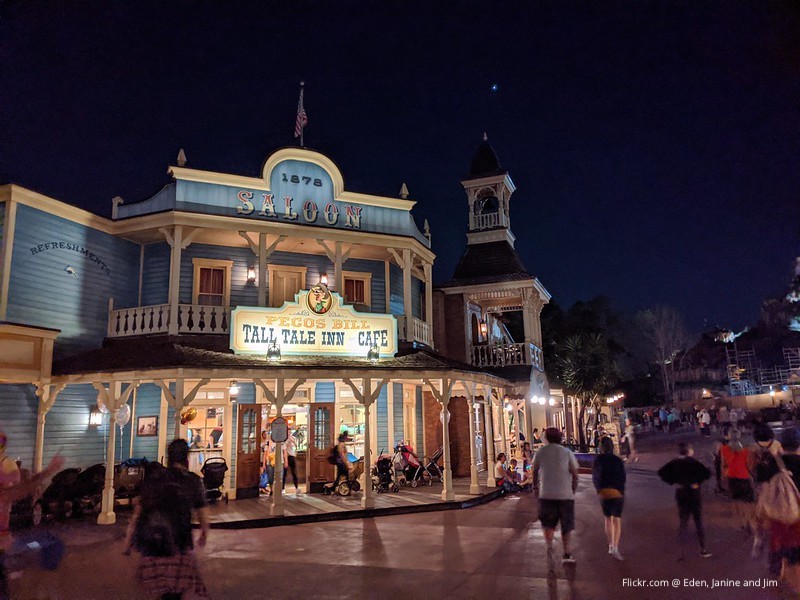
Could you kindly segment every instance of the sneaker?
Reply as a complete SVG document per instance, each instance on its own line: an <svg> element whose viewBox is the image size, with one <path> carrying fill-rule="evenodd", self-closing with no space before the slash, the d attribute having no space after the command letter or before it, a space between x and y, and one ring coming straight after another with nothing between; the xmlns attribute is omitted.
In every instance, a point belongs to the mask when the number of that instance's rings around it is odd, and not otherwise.
<svg viewBox="0 0 800 600"><path fill-rule="evenodd" d="M612 557L619 561L623 561L624 559L617 548L614 548L611 554Z"/></svg>
<svg viewBox="0 0 800 600"><path fill-rule="evenodd" d="M703 558L709 558L713 556L714 555L705 550L702 550L700 553L700 557Z"/></svg>
<svg viewBox="0 0 800 600"><path fill-rule="evenodd" d="M613 546L609 545L608 550L608 554L611 555L613 554L614 548Z"/></svg>
<svg viewBox="0 0 800 600"><path fill-rule="evenodd" d="M571 564L576 562L574 557L569 553L564 553L562 559L562 563L569 563Z"/></svg>

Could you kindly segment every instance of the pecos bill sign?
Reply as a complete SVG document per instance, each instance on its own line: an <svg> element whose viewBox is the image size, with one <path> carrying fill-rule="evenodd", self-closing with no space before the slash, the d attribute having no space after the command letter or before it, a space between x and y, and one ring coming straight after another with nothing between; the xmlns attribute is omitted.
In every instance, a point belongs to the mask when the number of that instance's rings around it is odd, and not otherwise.
<svg viewBox="0 0 800 600"><path fill-rule="evenodd" d="M366 357L371 348L376 345L382 357L393 356L397 351L397 322L394 315L362 313L343 303L339 295L328 290L326 286L320 284L296 294L295 302L287 302L281 308L240 307L232 310L231 321L230 348L237 354L266 354L269 347L275 345L280 349L281 355L329 355Z"/></svg>

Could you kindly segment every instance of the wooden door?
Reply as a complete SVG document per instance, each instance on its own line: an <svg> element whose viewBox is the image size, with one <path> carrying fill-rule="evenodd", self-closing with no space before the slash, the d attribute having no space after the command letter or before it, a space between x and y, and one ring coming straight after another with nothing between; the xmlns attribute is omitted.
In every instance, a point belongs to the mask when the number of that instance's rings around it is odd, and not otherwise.
<svg viewBox="0 0 800 600"><path fill-rule="evenodd" d="M309 438L307 459L308 463L308 484L310 492L320 492L324 484L333 480L335 473L335 465L331 465L328 461L330 450L334 443L334 403L314 403L309 405Z"/></svg>
<svg viewBox="0 0 800 600"><path fill-rule="evenodd" d="M270 290L270 302L273 307L281 307L285 301L293 302L295 298L296 293L304 287L305 279L305 271L287 270L273 268L273 273L272 286Z"/></svg>
<svg viewBox="0 0 800 600"><path fill-rule="evenodd" d="M247 498L258 497L259 493L258 487L260 476L260 442L261 420L261 405L255 404L240 404L238 408L238 425L236 465L236 490L237 498Z"/></svg>

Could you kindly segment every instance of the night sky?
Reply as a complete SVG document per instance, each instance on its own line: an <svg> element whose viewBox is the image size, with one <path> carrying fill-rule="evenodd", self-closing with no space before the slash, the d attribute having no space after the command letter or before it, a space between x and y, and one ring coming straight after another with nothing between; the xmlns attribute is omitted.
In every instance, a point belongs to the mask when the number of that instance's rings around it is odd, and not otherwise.
<svg viewBox="0 0 800 600"><path fill-rule="evenodd" d="M396 196L403 181L409 186L418 223L430 219L438 281L449 279L466 242L467 203L460 182L485 131L517 187L511 202L511 223L523 261L563 306L604 293L621 309L632 311L662 303L678 307L693 330L715 325L740 327L757 319L761 299L787 286L794 258L800 254L800 6L795 2L673 1L533 2L195 2L159 1L45 2L28 0L0 4L0 183L13 182L108 217L113 195L131 202L147 198L169 180L165 170L183 146L189 167L256 176L270 151L295 143L293 132L299 81L306 81L306 145L333 158L342 169L347 190Z"/></svg>

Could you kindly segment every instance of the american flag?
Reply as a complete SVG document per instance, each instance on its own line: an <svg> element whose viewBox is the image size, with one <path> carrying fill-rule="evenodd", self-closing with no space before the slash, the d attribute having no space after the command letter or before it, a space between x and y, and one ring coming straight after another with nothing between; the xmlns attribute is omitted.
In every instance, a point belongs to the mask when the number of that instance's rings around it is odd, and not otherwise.
<svg viewBox="0 0 800 600"><path fill-rule="evenodd" d="M294 136L296 138L300 137L302 146L303 128L307 125L308 121L307 115L305 111L303 103L304 83L301 82L301 86L298 104Z"/></svg>

